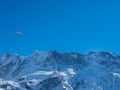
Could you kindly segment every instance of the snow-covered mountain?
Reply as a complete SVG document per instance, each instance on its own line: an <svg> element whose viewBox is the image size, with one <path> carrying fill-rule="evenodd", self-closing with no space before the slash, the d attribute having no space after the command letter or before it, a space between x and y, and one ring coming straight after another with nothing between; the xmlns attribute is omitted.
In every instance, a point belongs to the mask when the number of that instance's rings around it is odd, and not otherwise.
<svg viewBox="0 0 120 90"><path fill-rule="evenodd" d="M60 53L56 51L52 51L44 52L35 51L32 55L28 56L20 56L16 54L4 54L4 55L0 57L0 90L120 90L120 57L119 55L107 52L89 52L88 54L84 55L83 55L79 53L72 52L66 53Z"/></svg>

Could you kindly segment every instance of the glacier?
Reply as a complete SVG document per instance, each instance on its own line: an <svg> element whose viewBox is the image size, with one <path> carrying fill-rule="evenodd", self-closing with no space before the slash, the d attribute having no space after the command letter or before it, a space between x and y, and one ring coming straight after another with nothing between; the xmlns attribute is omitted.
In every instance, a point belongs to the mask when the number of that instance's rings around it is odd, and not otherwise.
<svg viewBox="0 0 120 90"><path fill-rule="evenodd" d="M92 51L86 54L76 53L78 52L73 52L61 53L54 50L52 51L36 51L31 54L32 55L27 56L23 56L16 54L10 54L6 53L6 54L0 56L0 90L120 90L120 55L109 52L104 51L98 52L92 52Z"/></svg>

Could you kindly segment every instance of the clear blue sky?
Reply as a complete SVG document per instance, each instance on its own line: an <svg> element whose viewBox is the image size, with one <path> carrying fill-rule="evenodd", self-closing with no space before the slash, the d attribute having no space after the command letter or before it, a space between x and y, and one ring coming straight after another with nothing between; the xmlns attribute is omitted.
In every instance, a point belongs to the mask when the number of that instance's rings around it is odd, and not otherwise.
<svg viewBox="0 0 120 90"><path fill-rule="evenodd" d="M56 50L61 52L65 52L72 51L77 52L86 53L91 50L100 51L104 50L106 51L110 51L118 53L120 53L120 1L118 0L0 0L0 54L7 53L5 52L13 53L17 53L23 55L28 55L34 51L35 50L43 50L41 51L50 50ZM20 31L24 34L20 35L14 35L14 32L18 30Z"/></svg>

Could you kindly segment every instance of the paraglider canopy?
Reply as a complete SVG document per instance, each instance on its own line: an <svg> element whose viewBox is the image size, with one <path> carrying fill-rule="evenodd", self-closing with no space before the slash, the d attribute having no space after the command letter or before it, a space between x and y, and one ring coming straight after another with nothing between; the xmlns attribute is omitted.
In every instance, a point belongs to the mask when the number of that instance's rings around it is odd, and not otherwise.
<svg viewBox="0 0 120 90"><path fill-rule="evenodd" d="M14 33L14 34L19 35L23 34L21 33L23 32L17 31L15 32Z"/></svg>

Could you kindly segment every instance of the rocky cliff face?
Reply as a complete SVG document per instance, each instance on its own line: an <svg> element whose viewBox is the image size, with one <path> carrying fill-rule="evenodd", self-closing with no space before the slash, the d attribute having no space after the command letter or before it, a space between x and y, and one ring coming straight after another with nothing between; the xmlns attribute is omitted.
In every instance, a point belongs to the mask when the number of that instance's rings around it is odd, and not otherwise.
<svg viewBox="0 0 120 90"><path fill-rule="evenodd" d="M120 56L116 54L108 53L110 52L90 52L86 55L81 55L83 54L73 52L65 53L60 53L56 51L52 51L44 52L35 51L32 55L28 56L21 56L14 54L6 54L0 57L0 90L120 90Z"/></svg>

